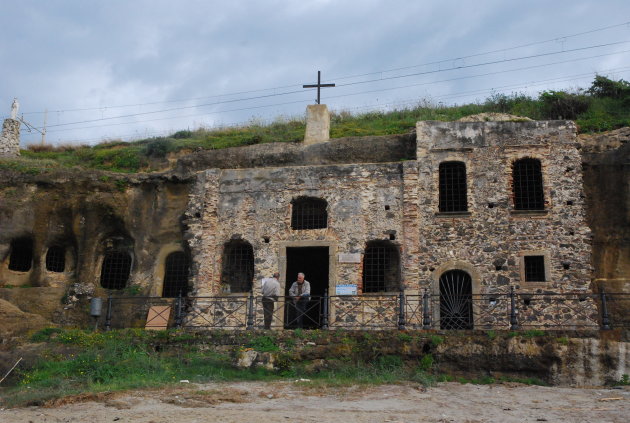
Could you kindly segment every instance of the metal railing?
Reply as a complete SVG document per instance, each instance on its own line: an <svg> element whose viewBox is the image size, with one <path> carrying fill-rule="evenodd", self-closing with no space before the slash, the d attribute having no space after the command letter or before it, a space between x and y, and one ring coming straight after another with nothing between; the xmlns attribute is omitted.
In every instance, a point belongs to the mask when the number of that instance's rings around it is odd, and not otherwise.
<svg viewBox="0 0 630 423"><path fill-rule="evenodd" d="M420 295L388 294L313 296L296 302L292 297L280 297L273 301L273 311L268 317L265 325L265 305L262 298L250 294L222 296L166 298L154 297L135 297L110 295L107 300L106 311L100 322L107 328L144 327L151 306L169 306L168 327L234 329L238 330L270 328L275 329L313 328L324 329L380 330L389 329L436 329L447 330L488 329L505 330L530 329L593 329L630 328L630 293L532 293L518 292L512 287L508 292L444 297L425 290Z"/></svg>

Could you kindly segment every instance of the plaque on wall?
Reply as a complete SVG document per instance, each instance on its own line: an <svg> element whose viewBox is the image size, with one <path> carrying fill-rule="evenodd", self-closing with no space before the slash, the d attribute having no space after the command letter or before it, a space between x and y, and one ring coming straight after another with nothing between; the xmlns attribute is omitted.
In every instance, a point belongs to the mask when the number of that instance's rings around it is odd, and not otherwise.
<svg viewBox="0 0 630 423"><path fill-rule="evenodd" d="M341 263L360 263L361 261L361 254L359 253L342 253L338 254L338 261Z"/></svg>
<svg viewBox="0 0 630 423"><path fill-rule="evenodd" d="M357 295L357 285L355 284L342 284L336 286L336 295Z"/></svg>

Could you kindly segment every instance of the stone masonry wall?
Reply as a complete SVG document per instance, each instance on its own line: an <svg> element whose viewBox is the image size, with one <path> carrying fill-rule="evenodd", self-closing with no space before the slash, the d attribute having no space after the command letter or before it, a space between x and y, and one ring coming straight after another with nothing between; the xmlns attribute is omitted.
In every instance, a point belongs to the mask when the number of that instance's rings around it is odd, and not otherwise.
<svg viewBox="0 0 630 423"><path fill-rule="evenodd" d="M576 128L572 122L418 122L416 159L401 162L273 167L241 169L213 169L202 172L191 196L187 214L188 236L194 263L193 280L196 295L218 295L225 292L221 277L224 244L235 239L247 241L252 245L255 258L254 295L260 295L260 279L280 270L283 293L286 286L287 247L325 246L329 248L329 292L334 293L336 284L357 284L361 294L364 251L368 240L391 240L399 248L401 285L407 295L420 295L426 288L434 295L439 294L439 277L448 270L463 270L472 277L473 294L507 294L513 285L521 294L588 293L591 280L591 233L586 223L580 156L576 147ZM522 211L513 209L512 168L514 160L533 157L541 162L545 203L544 210ZM445 161L460 161L466 164L468 209L465 213L439 213L439 164ZM301 196L321 198L328 202L328 227L324 229L291 230L291 200ZM540 312L549 315L549 322L567 321L571 327L592 322L596 307L592 301L576 297L576 305L558 311ZM493 327L494 322L506 322L505 296L497 304L474 303L474 326ZM524 282L523 258L527 255L544 256L546 282ZM343 310L356 305L340 300L332 303L331 316L344 316L346 325L375 319L367 315L351 316ZM378 307L369 306L371 316L388 321L395 316L395 305L385 313ZM355 254L359 259L351 263L340 261L339 254ZM530 299L523 313L546 306ZM432 318L439 320L440 306L436 302ZM411 325L419 325L419 314L415 313Z"/></svg>
<svg viewBox="0 0 630 423"><path fill-rule="evenodd" d="M369 240L389 240L392 233L397 239L392 243L398 244L402 233L403 197L403 164L376 164L230 170L208 170L200 179L191 196L191 205L188 212L189 240L194 261L195 289L198 295L215 295L221 292L221 263L224 244L232 239L242 239L252 244L255 260L255 282L281 268L282 249L291 246L326 245L332 253L362 253ZM311 196L325 199L328 203L328 227L324 229L291 230L291 200L301 196ZM335 275L328 283L333 292L336 284L361 283L362 263L337 263L333 263ZM264 241L264 237L269 237L269 244ZM284 290L284 274L281 281ZM258 291L259 284L253 284Z"/></svg>
<svg viewBox="0 0 630 423"><path fill-rule="evenodd" d="M0 135L0 157L15 157L20 155L19 147L20 143L20 122L13 119L5 119L3 123L2 131Z"/></svg>
<svg viewBox="0 0 630 423"><path fill-rule="evenodd" d="M419 122L417 126L421 205L420 210L420 227L421 253L419 259L421 286L430 287L437 293L439 276L446 271L454 268L468 271L473 279L473 293L506 292L509 285L516 285L521 291L540 292L546 291L561 292L585 291L589 288L591 269L590 231L586 223L580 157L576 146L575 125L568 121L547 122L501 122L463 123ZM541 160L545 202L545 211L514 211L512 195L512 163L520 158L532 158ZM439 177L438 168L442 161L460 160L466 164L468 188L468 213L456 215L438 213ZM528 254L544 255L549 277L547 282L524 282L521 255Z"/></svg>

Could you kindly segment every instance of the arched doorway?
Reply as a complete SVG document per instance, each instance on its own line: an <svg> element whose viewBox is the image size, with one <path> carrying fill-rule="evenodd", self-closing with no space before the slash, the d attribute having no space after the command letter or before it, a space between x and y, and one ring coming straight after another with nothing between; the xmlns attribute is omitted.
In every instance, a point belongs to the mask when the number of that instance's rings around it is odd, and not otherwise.
<svg viewBox="0 0 630 423"><path fill-rule="evenodd" d="M440 329L473 329L473 323L472 286L472 278L468 273L462 270L450 270L441 275L439 281L440 305Z"/></svg>

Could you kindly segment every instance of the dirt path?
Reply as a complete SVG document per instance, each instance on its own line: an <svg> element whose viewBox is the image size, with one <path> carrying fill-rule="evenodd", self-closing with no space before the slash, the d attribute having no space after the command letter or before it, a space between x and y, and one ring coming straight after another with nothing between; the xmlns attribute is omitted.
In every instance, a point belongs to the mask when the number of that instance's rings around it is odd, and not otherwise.
<svg viewBox="0 0 630 423"><path fill-rule="evenodd" d="M427 389L412 385L394 385L374 387L323 388L304 383L247 383L183 384L177 388L103 395L95 401L79 402L71 399L49 407L33 407L0 411L0 423L110 422L165 423L219 422L224 423L312 422L469 422L586 422L591 423L628 422L630 414L630 389L589 389L541 387L512 384L490 385L462 385L458 383L443 383Z"/></svg>

